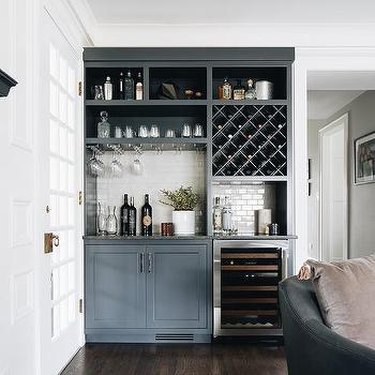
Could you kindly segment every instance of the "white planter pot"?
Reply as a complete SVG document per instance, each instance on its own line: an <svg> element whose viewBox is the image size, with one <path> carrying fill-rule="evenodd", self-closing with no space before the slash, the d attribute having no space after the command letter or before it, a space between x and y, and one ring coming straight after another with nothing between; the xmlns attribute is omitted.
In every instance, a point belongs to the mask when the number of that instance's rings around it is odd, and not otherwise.
<svg viewBox="0 0 375 375"><path fill-rule="evenodd" d="M174 226L174 234L177 235L194 235L195 233L195 211L173 211L172 214L172 219Z"/></svg>

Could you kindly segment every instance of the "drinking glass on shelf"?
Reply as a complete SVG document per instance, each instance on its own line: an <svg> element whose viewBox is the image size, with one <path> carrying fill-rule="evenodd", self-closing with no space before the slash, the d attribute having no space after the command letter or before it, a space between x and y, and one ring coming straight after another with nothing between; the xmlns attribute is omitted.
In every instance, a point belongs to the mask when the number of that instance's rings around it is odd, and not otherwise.
<svg viewBox="0 0 375 375"><path fill-rule="evenodd" d="M182 129L182 137L184 137L188 138L192 136L192 131L191 127L188 123L184 123Z"/></svg>
<svg viewBox="0 0 375 375"><path fill-rule="evenodd" d="M143 138L147 138L148 136L148 131L147 126L143 125L142 124L139 128L138 137Z"/></svg>
<svg viewBox="0 0 375 375"><path fill-rule="evenodd" d="M125 138L133 138L133 130L131 126L126 126L125 131Z"/></svg>
<svg viewBox="0 0 375 375"><path fill-rule="evenodd" d="M101 85L95 85L94 88L94 99L97 100L104 100L104 95L103 86Z"/></svg>
<svg viewBox="0 0 375 375"><path fill-rule="evenodd" d="M203 137L203 128L201 124L200 123L196 123L194 129L194 134L193 132L194 137Z"/></svg>
<svg viewBox="0 0 375 375"><path fill-rule="evenodd" d="M117 126L115 128L115 138L122 138L122 131L121 127Z"/></svg>
<svg viewBox="0 0 375 375"><path fill-rule="evenodd" d="M150 137L155 138L161 137L160 136L160 131L158 126L154 124L152 125L151 126L150 133Z"/></svg>
<svg viewBox="0 0 375 375"><path fill-rule="evenodd" d="M167 129L166 134L165 132L165 137L168 138L175 138L176 134L175 136L175 130L173 129Z"/></svg>
<svg viewBox="0 0 375 375"><path fill-rule="evenodd" d="M108 235L112 235L113 236L117 234L118 230L118 222L116 214L116 206L110 207L112 206L108 206L108 216L106 220L106 231Z"/></svg>

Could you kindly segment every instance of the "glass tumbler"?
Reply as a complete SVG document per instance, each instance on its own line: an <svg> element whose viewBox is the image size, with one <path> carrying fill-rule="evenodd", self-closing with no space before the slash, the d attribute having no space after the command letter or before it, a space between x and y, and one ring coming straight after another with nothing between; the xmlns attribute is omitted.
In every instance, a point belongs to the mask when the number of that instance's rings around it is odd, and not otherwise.
<svg viewBox="0 0 375 375"><path fill-rule="evenodd" d="M155 138L161 137L160 136L160 131L158 126L154 124L151 126L150 133L150 137Z"/></svg>
<svg viewBox="0 0 375 375"><path fill-rule="evenodd" d="M147 126L143 125L142 124L139 128L138 136L141 138L147 138L148 136L148 131Z"/></svg>
<svg viewBox="0 0 375 375"><path fill-rule="evenodd" d="M194 129L194 134L193 132L194 137L203 137L203 128L201 124L200 123L196 123Z"/></svg>
<svg viewBox="0 0 375 375"><path fill-rule="evenodd" d="M182 129L182 137L186 137L187 138L192 136L192 131L191 127L188 123L184 123Z"/></svg>

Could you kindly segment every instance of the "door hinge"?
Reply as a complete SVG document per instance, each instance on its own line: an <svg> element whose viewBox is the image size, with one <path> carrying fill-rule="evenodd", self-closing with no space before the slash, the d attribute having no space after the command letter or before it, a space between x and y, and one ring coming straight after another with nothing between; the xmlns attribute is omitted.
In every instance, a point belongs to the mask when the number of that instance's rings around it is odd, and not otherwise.
<svg viewBox="0 0 375 375"><path fill-rule="evenodd" d="M79 313L83 313L83 299L79 299Z"/></svg>
<svg viewBox="0 0 375 375"><path fill-rule="evenodd" d="M78 96L82 96L82 81L79 81L78 84Z"/></svg>
<svg viewBox="0 0 375 375"><path fill-rule="evenodd" d="M82 205L83 198L83 194L82 191L79 191L78 196L78 204L81 205Z"/></svg>

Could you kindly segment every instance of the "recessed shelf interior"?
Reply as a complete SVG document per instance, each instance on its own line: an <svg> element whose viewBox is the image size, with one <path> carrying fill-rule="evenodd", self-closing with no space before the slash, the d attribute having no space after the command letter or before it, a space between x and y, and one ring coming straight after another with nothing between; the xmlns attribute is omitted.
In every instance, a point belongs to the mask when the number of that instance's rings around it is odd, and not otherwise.
<svg viewBox="0 0 375 375"><path fill-rule="evenodd" d="M219 99L218 89L223 83L226 77L231 84L233 88L239 79L243 86L247 87L247 80L252 79L254 83L260 80L266 80L273 83L273 99L279 99L277 100L287 99L286 76L287 71L285 67L218 67L213 69L213 78L212 83L213 99Z"/></svg>
<svg viewBox="0 0 375 375"><path fill-rule="evenodd" d="M161 85L164 83L173 84L176 90L177 95L177 99L188 99L185 93L185 90L192 90L194 94L198 92L202 93L202 96L198 98L194 95L192 100L201 99L207 99L207 77L206 79L207 72L206 68L198 67L159 67L157 68L150 68L150 99L169 99L161 96Z"/></svg>
<svg viewBox="0 0 375 375"><path fill-rule="evenodd" d="M111 136L114 137L114 130L117 125L124 131L128 125L137 133L140 126L144 124L149 130L152 125L157 125L160 130L160 136L165 137L167 129L174 129L176 137L180 137L182 132L183 124L189 124L193 130L197 123L201 124L203 128L203 137L207 136L207 113L206 106L139 106L107 106L109 107L97 106L86 106L86 138L97 138L97 125L100 120L100 112L104 110L108 112L108 121L111 125Z"/></svg>
<svg viewBox="0 0 375 375"><path fill-rule="evenodd" d="M116 68L111 67L101 68L86 68L86 83L85 87L86 91L86 99L95 99L95 94L94 85L102 85L103 87L107 77L109 76L113 85L113 99L119 99L119 81L121 72L126 76L127 72L130 70L133 79L136 83L137 76L139 72L142 74L142 80L144 77L144 72L142 67L128 67L124 65L124 67Z"/></svg>

